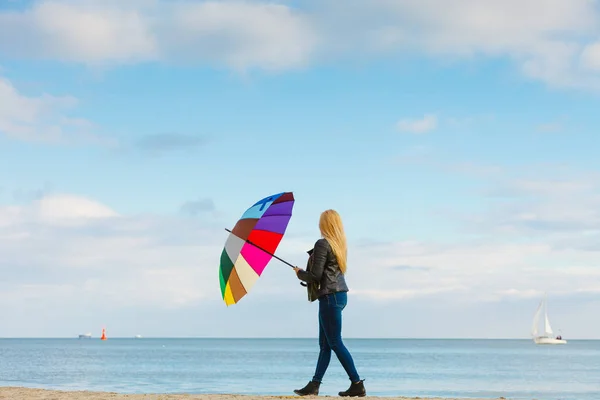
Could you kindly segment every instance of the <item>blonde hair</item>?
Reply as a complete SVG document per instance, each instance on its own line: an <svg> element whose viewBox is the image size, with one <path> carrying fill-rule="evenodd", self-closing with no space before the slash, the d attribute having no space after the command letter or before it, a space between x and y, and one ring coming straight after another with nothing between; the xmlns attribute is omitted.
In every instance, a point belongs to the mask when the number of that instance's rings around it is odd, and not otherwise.
<svg viewBox="0 0 600 400"><path fill-rule="evenodd" d="M346 274L347 262L347 246L345 234L342 221L339 213L334 210L330 209L323 212L320 217L319 224L319 228L322 236L328 241L332 248L334 255L335 255L342 274Z"/></svg>

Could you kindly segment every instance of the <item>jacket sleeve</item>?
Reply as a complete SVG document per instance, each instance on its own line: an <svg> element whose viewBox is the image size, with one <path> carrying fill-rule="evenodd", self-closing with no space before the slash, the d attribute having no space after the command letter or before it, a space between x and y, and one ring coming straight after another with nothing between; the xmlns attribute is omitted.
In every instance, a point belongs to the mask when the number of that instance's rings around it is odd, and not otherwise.
<svg viewBox="0 0 600 400"><path fill-rule="evenodd" d="M298 278L303 281L310 283L317 283L321 281L321 280L327 259L328 248L327 246L326 239L319 239L315 244L313 254L313 263L310 271L299 270L298 274Z"/></svg>

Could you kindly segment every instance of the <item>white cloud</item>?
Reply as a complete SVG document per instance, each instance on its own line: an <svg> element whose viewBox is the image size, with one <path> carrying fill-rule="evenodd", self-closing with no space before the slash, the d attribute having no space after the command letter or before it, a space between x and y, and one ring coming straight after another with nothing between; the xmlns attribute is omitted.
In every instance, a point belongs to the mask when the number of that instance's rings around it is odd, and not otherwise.
<svg viewBox="0 0 600 400"><path fill-rule="evenodd" d="M10 55L40 58L56 58L69 61L81 61L89 63L122 62L150 60L157 56L154 40L148 29L147 20L143 17L140 9L136 9L141 3L132 3L127 6L119 6L112 1L102 3L95 1L80 0L76 1L55 1L35 2L31 8L21 12L8 12L0 13L0 48Z"/></svg>
<svg viewBox="0 0 600 400"><path fill-rule="evenodd" d="M3 277L0 287L0 317L12 322L8 331L22 336L39 334L31 324L18 320L18 312L43 319L52 309L52 319L61 321L51 333L65 335L68 329L90 330L80 325L109 322L113 331L123 332L144 325L147 333L240 336L252 333L258 335L308 334L302 318L309 318L314 309L300 306L307 304L305 293L290 268L277 260L273 261L252 291L240 304L226 309L221 299L217 273L220 255L226 235L221 223L212 225L209 220L164 216L128 216L92 199L69 194L47 194L25 205L0 207L0 272ZM508 309L515 301L530 305L533 312L541 293L547 292L556 301L592 295L600 283L596 262L599 249L587 250L541 236L536 240L521 241L522 236L494 237L494 230L488 230L474 239L446 243L429 240L365 244L350 243L348 279L351 290L350 316L362 309L376 317L379 306L413 308L421 314L443 312L460 318L466 309L502 304ZM315 240L296 237L290 232L276 253L284 259L301 266L306 262L306 251ZM281 302L298 308L298 314L283 327L277 320L249 326L247 322L276 313ZM165 321L195 309L196 318L181 320L169 327L126 320L129 312L153 315L152 321ZM368 329L351 323L349 327L354 334L377 336L381 332L377 324ZM478 327L478 335L512 335L522 330L515 328L500 331ZM452 336L463 333L461 326L449 326L446 334ZM417 335L426 333L424 323L407 330ZM393 327L380 326L393 336ZM196 321L212 321L209 328ZM584 329L570 328L584 335ZM528 320L522 334L527 335Z"/></svg>
<svg viewBox="0 0 600 400"><path fill-rule="evenodd" d="M492 189L471 195L480 197L479 211L471 210L465 213L447 213L448 222L459 223L450 242L439 242L427 239L351 247L351 259L348 278L353 282L354 293L361 297L386 302L398 300L407 301L445 303L451 313L462 304L469 307L473 304L537 301L544 292L557 301L570 301L574 297L586 302L593 298L594 292L600 285L600 273L598 262L600 235L600 186L596 175L560 168L552 169L547 165L540 168L517 169L513 178L507 170L496 170L483 176L469 175L484 180ZM541 171L544 176L551 175L553 179L540 179Z"/></svg>
<svg viewBox="0 0 600 400"><path fill-rule="evenodd" d="M399 300L416 299L424 297L430 297L430 296L442 293L449 293L454 294L462 291L466 288L462 286L447 286L445 287L434 287L410 289L400 289L378 290L366 290L360 289L352 291L352 294L360 297L364 297L380 301Z"/></svg>
<svg viewBox="0 0 600 400"><path fill-rule="evenodd" d="M560 248L542 238L531 243L519 243L523 238L497 240L485 238L467 240L452 244L445 244L429 241L421 243L397 242L377 247L367 246L359 250L354 248L347 279L351 284L351 294L369 302L393 304L427 304L428 312L436 312L443 305L447 312L458 315L462 308L467 309L479 306L499 304L509 310L513 302L529 302L532 313L541 296L546 293L557 302L593 294L600 284L600 274L597 267L598 252L590 252ZM502 335L513 330L507 327L506 330L494 332L490 330L486 335ZM415 266L420 268L392 268L396 265ZM523 327L522 335L527 336L527 327ZM593 298L589 297L580 301L587 302ZM586 336L583 330L577 333Z"/></svg>
<svg viewBox="0 0 600 400"><path fill-rule="evenodd" d="M422 119L404 119L400 120L397 124L397 128L401 131L415 133L425 133L434 130L437 126L437 117L432 114L425 114Z"/></svg>
<svg viewBox="0 0 600 400"><path fill-rule="evenodd" d="M472 0L356 0L344 2L324 0L302 2L295 8L283 2L241 1L188 1L140 0L129 2L86 0L50 0L35 2L25 10L0 12L0 53L14 57L57 59L93 65L102 65L154 61L215 65L240 70L255 68L282 70L301 67L323 60L377 57L399 54L419 54L453 60L469 60L480 56L512 59L526 76L553 84L588 88L599 86L597 41L600 36L600 11L595 3L587 0L546 0L541 11L540 2L533 0L480 1Z"/></svg>
<svg viewBox="0 0 600 400"><path fill-rule="evenodd" d="M85 119L70 117L68 112L76 106L78 102L76 98L69 96L55 96L44 93L38 96L28 96L20 93L10 81L0 77L0 133L19 140L56 143L70 143L74 142L85 143L96 143L107 144L111 141L101 138L92 132L93 124Z"/></svg>
<svg viewBox="0 0 600 400"><path fill-rule="evenodd" d="M0 13L0 52L18 57L67 60L96 66L102 65L162 60L180 62L222 63L234 69L257 67L273 70L302 66L308 60L316 38L304 16L294 12L285 5L238 1L211 1L192 3L185 1L142 1L128 2L81 0L56 0L34 3L32 7L22 12L10 12Z"/></svg>
<svg viewBox="0 0 600 400"><path fill-rule="evenodd" d="M48 289L48 296L52 295L54 288L48 281L68 287L74 297L82 297L89 301L113 304L159 304L167 307L178 304L186 304L204 297L218 282L211 278L215 273L204 266L216 263L220 254L207 229L198 226L198 222L190 222L182 226L182 219L122 216L107 206L92 200L72 195L49 195L24 206L9 206L0 208L0 248L3 255L0 265L5 282L14 282L15 293L36 284L41 294ZM212 249L208 256L201 251L206 246ZM193 243L191 239L197 239L199 244Z"/></svg>
<svg viewBox="0 0 600 400"><path fill-rule="evenodd" d="M227 2L177 3L172 7L170 19L160 27L158 39L163 54L170 59L194 62L222 63L234 69L243 70L249 67L259 67L269 70L280 70L305 65L309 59L316 39L309 23L303 15L294 12L287 6L270 3L237 2Z"/></svg>
<svg viewBox="0 0 600 400"><path fill-rule="evenodd" d="M67 195L49 195L35 201L32 210L36 215L36 219L46 223L70 223L76 221L84 223L90 220L114 217L119 216L116 212L109 208L101 204L82 197Z"/></svg>
<svg viewBox="0 0 600 400"><path fill-rule="evenodd" d="M587 45L584 49L581 55L581 61L584 67L588 69L596 71L600 71L600 41Z"/></svg>
<svg viewBox="0 0 600 400"><path fill-rule="evenodd" d="M497 203L484 212L465 217L475 229L491 232L510 232L529 235L534 233L538 235L555 235L564 234L580 236L600 231L600 189L597 174L588 174L573 172L565 174L546 166L544 176L553 175L551 179L528 176L524 174L518 178L497 178L492 181L491 187L485 190L484 194L494 198L502 198L507 201ZM535 168L531 168L534 175Z"/></svg>
<svg viewBox="0 0 600 400"><path fill-rule="evenodd" d="M351 51L372 55L381 55L402 53L421 54L453 60L469 60L480 56L502 58L507 57L515 62L527 76L553 84L581 86L593 80L597 83L597 76L583 73L579 57L589 40L600 35L599 21L600 13L596 3L585 0L545 0L542 12L539 1L533 0L521 1L517 0L497 1L455 0L448 1L430 0L376 0L345 2L343 11L332 1L319 1L321 14L317 16L320 26L329 37L333 47L337 44L345 51ZM354 46L341 44L347 37Z"/></svg>

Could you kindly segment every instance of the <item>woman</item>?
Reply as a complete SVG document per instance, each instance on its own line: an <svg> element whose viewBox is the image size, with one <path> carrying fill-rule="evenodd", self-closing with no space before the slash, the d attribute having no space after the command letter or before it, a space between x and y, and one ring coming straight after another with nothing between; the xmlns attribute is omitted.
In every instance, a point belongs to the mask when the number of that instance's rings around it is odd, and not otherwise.
<svg viewBox="0 0 600 400"><path fill-rule="evenodd" d="M332 349L348 375L351 382L349 389L343 392L339 392L339 396L365 396L366 392L363 382L360 378L351 355L345 346L341 338L342 318L342 311L347 303L347 294L348 288L345 281L347 250L346 239L340 215L335 210L327 210L320 215L319 227L322 238L316 241L312 255L312 266L305 271L297 267L294 268L299 279L309 284L318 284L319 316L319 339L320 351L314 377L304 388L293 391L299 395L318 395L319 388L330 361Z"/></svg>

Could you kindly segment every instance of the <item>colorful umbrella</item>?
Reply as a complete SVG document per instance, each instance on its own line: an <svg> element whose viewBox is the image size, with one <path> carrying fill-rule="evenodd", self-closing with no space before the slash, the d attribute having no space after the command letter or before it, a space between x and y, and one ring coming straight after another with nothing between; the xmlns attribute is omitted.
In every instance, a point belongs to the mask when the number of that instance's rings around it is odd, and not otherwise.
<svg viewBox="0 0 600 400"><path fill-rule="evenodd" d="M273 254L277 248L284 234L291 216L294 203L294 197L292 192L284 192L267 197L257 202L251 207L247 209L231 231L226 229L230 234L221 255L219 276L222 296L227 306L237 303L241 298L247 294L263 272L272 257L276 258L293 267L293 266Z"/></svg>

